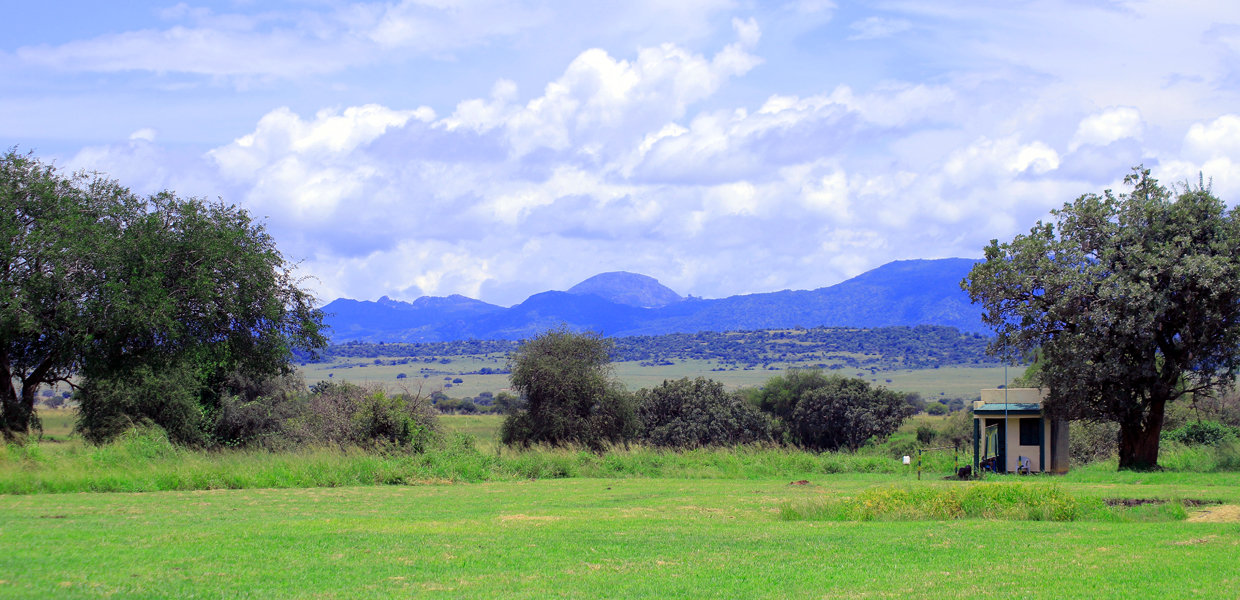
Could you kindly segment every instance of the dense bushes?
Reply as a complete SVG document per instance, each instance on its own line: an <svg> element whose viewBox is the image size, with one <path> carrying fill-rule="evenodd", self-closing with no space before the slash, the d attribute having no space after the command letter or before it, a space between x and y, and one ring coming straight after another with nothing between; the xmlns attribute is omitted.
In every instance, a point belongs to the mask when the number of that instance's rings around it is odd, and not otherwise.
<svg viewBox="0 0 1240 600"><path fill-rule="evenodd" d="M722 384L702 378L667 381L653 389L630 394L612 378L609 365L611 342L595 333L575 333L562 326L524 342L509 360L512 388L520 394L519 399L497 398L495 404L507 415L501 427L502 443L526 447L540 442L555 446L577 443L594 451L638 439L659 447L690 448L778 440L817 450L858 449L873 438L887 439L915 409L904 395L871 386L865 380L824 375L820 370L796 370L770 379L764 387L747 395L725 393Z"/></svg>
<svg viewBox="0 0 1240 600"><path fill-rule="evenodd" d="M302 443L321 445L354 446L373 450L422 452L439 434L437 413L425 398L415 394L406 393L390 395L379 385L360 386L346 383L334 384L325 382L318 385L309 399L303 412L288 422L290 437Z"/></svg>
<svg viewBox="0 0 1240 600"><path fill-rule="evenodd" d="M770 379L763 388L753 393L751 400L761 409L778 419L776 430L787 441L810 449L833 450L844 448L855 450L872 438L880 442L890 436L915 409L907 402L904 396L881 387L873 388L864 380L833 375L828 376L817 370L796 370Z"/></svg>
<svg viewBox="0 0 1240 600"><path fill-rule="evenodd" d="M1072 465L1083 465L1099 461L1108 460L1116 455L1118 447L1119 425L1113 422L1101 422L1075 421L1069 425L1069 454Z"/></svg>
<svg viewBox="0 0 1240 600"><path fill-rule="evenodd" d="M1180 427L1172 430L1163 432L1162 437L1166 440L1192 446L1215 446L1236 441L1240 436L1240 429L1214 421L1195 421L1186 423Z"/></svg>
<svg viewBox="0 0 1240 600"><path fill-rule="evenodd" d="M87 379L78 391L79 411L78 431L90 442L100 443L110 440L130 429L156 426L164 430L173 442L185 445L205 446L210 444L210 419L200 402L199 391L201 386L198 376L190 366L182 364L156 369L149 365L140 365L124 373L105 378Z"/></svg>
<svg viewBox="0 0 1240 600"><path fill-rule="evenodd" d="M872 388L863 379L836 377L826 377L826 384L809 390L800 397L792 416L797 442L802 446L815 449L836 450L843 448L855 451L872 438L883 440L896 431L913 410L901 395L882 388Z"/></svg>
<svg viewBox="0 0 1240 600"><path fill-rule="evenodd" d="M739 394L728 394L721 383L699 377L692 381L687 378L675 381L669 380L651 390L643 389L637 393L637 412L642 428L642 439L649 444L660 447L689 448L735 445L770 440L770 427L769 420Z"/></svg>
<svg viewBox="0 0 1240 600"><path fill-rule="evenodd" d="M95 381L81 391L78 429L89 442L106 443L134 430L156 429L163 432L172 443L195 447L249 447L273 450L304 446L356 447L385 452L422 452L439 434L436 412L427 399L415 393L390 394L381 386L323 382L308 391L300 379L289 376L254 380L235 374L226 382L216 411L204 411L193 392L197 389L192 373L184 369L169 369L158 375L138 369L135 380Z"/></svg>

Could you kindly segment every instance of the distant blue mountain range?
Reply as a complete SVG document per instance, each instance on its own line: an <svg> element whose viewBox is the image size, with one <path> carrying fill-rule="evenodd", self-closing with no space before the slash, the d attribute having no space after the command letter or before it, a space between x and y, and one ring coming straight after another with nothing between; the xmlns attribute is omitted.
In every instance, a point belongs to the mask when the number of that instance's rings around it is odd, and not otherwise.
<svg viewBox="0 0 1240 600"><path fill-rule="evenodd" d="M393 301L385 296L378 301L336 300L324 306L333 341L435 342L468 339L523 339L563 323L576 330L592 329L610 336L624 336L821 326L882 327L892 326L945 325L969 332L984 332L980 308L971 304L959 284L977 260L951 258L892 262L835 285L810 291L784 291L708 299L683 297L647 276L622 272L599 274L564 292L550 291L536 294L517 305L506 308L458 295L420 298L412 302Z"/></svg>

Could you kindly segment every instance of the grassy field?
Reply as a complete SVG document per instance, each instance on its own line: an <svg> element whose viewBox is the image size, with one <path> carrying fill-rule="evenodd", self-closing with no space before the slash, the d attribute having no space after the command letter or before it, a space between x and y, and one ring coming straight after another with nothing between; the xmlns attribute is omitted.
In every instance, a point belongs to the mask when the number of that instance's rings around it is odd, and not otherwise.
<svg viewBox="0 0 1240 600"><path fill-rule="evenodd" d="M891 482L891 475L834 475L794 486L783 480L581 479L324 489L0 496L0 598L113 598L290 597L349 598L423 597L470 598L619 598L1052 597L1234 597L1240 583L1240 524L1232 522L1070 523L978 520L894 522L788 522L778 518L781 505L824 497L848 495ZM1077 493L1149 494L1140 484L1068 484Z"/></svg>
<svg viewBox="0 0 1240 600"><path fill-rule="evenodd" d="M420 380L427 394L449 383L453 387L441 390L453 398L474 397L485 391L496 393L509 389L508 375L463 375L486 367L495 368L505 366L503 357L451 357L452 364L422 364L357 366L362 360L356 359L328 364L308 364L300 369L309 385L323 380L361 382L377 382L393 385L403 383L415 390ZM970 398L978 395L980 389L997 387L1004 384L1004 369L1000 367L973 368L950 367L938 369L886 371L872 374L868 371L835 371L848 377L863 372L865 379L898 391L915 391L927 398L948 397ZM715 361L685 360L672 365L642 367L638 362L613 363L617 378L631 390L657 386L667 379L694 378L700 376L720 381L730 390L742 387L757 387L783 371L745 370L711 371L719 366ZM1008 373L1009 379L1023 375L1023 367L1011 367ZM796 364L775 363L776 368L785 369ZM401 372L407 375L404 380L396 379ZM464 383L451 384L459 377Z"/></svg>
<svg viewBox="0 0 1240 600"><path fill-rule="evenodd" d="M140 436L97 448L72 439L23 448L0 448L0 485L27 493L0 497L0 598L386 598L390 597L571 598L1030 597L1235 597L1240 581L1240 472L1115 472L1113 464L1095 464L1059 477L1002 476L980 484L943 481L950 456L938 456L940 472L921 479L891 458L754 449L660 453L636 447L602 456L566 450L496 451L497 416L446 416L444 429L479 441L411 457L383 457L323 450L300 454L243 451L201 452L177 450ZM1077 499L1097 513L1076 521L994 520L985 509L940 521L942 512L923 508L943 497L992 490L986 497L1004 497L1007 485ZM895 496L923 504L870 522L838 521L841 505L868 507ZM68 434L71 412L43 413L49 438ZM1164 499L1170 504L1107 509L1105 498ZM189 490L130 493L28 493L90 490ZM921 416L898 433L942 418ZM1184 498L1206 502L1186 510L1179 509Z"/></svg>

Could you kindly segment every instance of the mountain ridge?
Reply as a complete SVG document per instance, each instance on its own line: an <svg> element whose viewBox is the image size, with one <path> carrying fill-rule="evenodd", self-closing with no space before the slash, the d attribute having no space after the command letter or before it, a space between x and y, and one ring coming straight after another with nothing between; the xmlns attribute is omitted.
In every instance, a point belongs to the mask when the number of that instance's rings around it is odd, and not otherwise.
<svg viewBox="0 0 1240 600"><path fill-rule="evenodd" d="M655 278L640 274L618 271L598 274L587 279L566 291L571 294L593 294L615 303L642 308L658 308L683 300L679 294L658 282Z"/></svg>
<svg viewBox="0 0 1240 600"><path fill-rule="evenodd" d="M567 291L550 291L533 294L521 303L506 308L458 295L419 298L411 302L394 301L385 296L376 302L338 299L324 307L334 341L434 342L467 339L523 339L563 323L576 330L591 329L615 336L650 335L794 327L835 326L868 327L935 325L951 326L966 332L983 332L979 309L973 306L958 284L978 260L953 258L894 261L832 286L809 290L786 290L713 299L685 298L648 276L620 271L593 276ZM677 300L656 306L644 307L642 303L669 300L674 296Z"/></svg>

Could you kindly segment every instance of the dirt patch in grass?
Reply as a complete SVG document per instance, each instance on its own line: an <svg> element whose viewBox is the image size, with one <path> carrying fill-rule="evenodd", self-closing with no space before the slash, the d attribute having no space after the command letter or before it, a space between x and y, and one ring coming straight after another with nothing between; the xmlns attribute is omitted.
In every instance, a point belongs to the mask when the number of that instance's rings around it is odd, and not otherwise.
<svg viewBox="0 0 1240 600"><path fill-rule="evenodd" d="M1193 512L1187 519L1186 522L1240 522L1240 505L1213 505L1205 509Z"/></svg>
<svg viewBox="0 0 1240 600"><path fill-rule="evenodd" d="M1119 507L1132 508L1147 505L1155 505L1164 504L1173 501L1163 498L1107 498L1103 500L1106 505L1112 507ZM1217 500L1204 500L1188 498L1179 501L1185 508L1194 508L1222 504Z"/></svg>
<svg viewBox="0 0 1240 600"><path fill-rule="evenodd" d="M561 517L555 516L534 516L522 514L514 514L512 515L504 515L499 518L501 522L549 522L561 520Z"/></svg>

